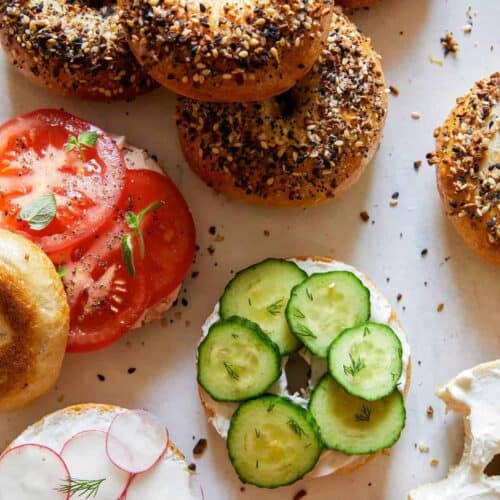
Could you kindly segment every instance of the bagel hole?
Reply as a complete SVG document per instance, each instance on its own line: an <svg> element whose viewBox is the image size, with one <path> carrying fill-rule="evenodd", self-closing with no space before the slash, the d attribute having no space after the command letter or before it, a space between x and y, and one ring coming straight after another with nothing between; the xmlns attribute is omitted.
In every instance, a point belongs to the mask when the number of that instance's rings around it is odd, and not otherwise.
<svg viewBox="0 0 500 500"><path fill-rule="evenodd" d="M296 93L291 89L275 97L277 103L279 107L280 113L285 118L289 117L293 115L298 105L298 98Z"/></svg>
<svg viewBox="0 0 500 500"><path fill-rule="evenodd" d="M484 470L485 475L492 477L493 476L500 476L500 454L496 454L486 467Z"/></svg>
<svg viewBox="0 0 500 500"><path fill-rule="evenodd" d="M309 381L311 377L311 368L307 362L298 353L294 353L289 356L285 366L285 371L287 379L287 389L290 394L298 393L302 394L308 390Z"/></svg>

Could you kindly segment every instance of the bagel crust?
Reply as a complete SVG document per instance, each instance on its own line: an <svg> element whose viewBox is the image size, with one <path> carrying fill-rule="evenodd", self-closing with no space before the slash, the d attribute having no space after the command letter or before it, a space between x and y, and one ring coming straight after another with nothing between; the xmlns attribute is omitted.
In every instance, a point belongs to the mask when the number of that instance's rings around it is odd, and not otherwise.
<svg viewBox="0 0 500 500"><path fill-rule="evenodd" d="M119 0L131 47L137 58L155 80L178 94L206 101L239 102L261 100L286 91L308 72L321 52L322 41L326 33L332 13L331 0L294 0L287 2L272 0L254 0L246 2L206 2L195 0Z"/></svg>
<svg viewBox="0 0 500 500"><path fill-rule="evenodd" d="M378 148L387 110L387 99L383 74L379 60L370 43L344 15L335 10L329 32L328 44L310 73L287 93L262 102L225 104L203 103L180 97L177 108L177 123L181 147L189 165L209 186L229 197L256 204L275 207L303 207L315 205L341 193L356 182Z"/></svg>
<svg viewBox="0 0 500 500"><path fill-rule="evenodd" d="M378 2L378 0L336 0L335 4L346 8L362 8L371 6Z"/></svg>
<svg viewBox="0 0 500 500"><path fill-rule="evenodd" d="M25 406L48 391L58 378L65 351L69 325L69 309L62 283L52 263L42 250L26 238L5 230L0 230L0 411L8 411Z"/></svg>
<svg viewBox="0 0 500 500"><path fill-rule="evenodd" d="M130 50L115 2L104 0L95 2L58 0L1 0L0 5L0 40L11 63L25 76L37 84L59 94L94 99L130 98L155 88L156 84L140 66Z"/></svg>
<svg viewBox="0 0 500 500"><path fill-rule="evenodd" d="M500 73L497 72L478 82L464 97L457 99L457 104L443 125L435 131L436 143L436 151L428 155L429 164L436 166L438 188L446 213L457 231L471 248L482 257L496 265L500 265Z"/></svg>

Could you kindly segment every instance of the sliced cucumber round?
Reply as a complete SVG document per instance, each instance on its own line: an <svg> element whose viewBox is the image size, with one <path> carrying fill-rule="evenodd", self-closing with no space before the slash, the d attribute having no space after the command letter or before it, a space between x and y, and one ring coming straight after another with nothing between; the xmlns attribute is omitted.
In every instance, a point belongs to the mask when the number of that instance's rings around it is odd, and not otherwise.
<svg viewBox="0 0 500 500"><path fill-rule="evenodd" d="M366 322L370 316L370 292L353 273L346 271L335 271L331 272L314 274L298 285L293 288L286 310L286 318L294 335L314 354L320 357L326 357L330 344L340 332L347 328Z"/></svg>
<svg viewBox="0 0 500 500"><path fill-rule="evenodd" d="M322 449L315 422L308 411L285 398L272 395L265 396L242 403L231 419L227 443L230 460L242 481L261 487L272 488L289 484L301 478L315 466Z"/></svg>
<svg viewBox="0 0 500 500"><path fill-rule="evenodd" d="M389 394L395 389L402 372L402 345L400 339L388 325L369 322L358 326L344 330L335 339L330 346L328 353L328 366L330 374L346 391L352 395L371 401L383 398Z"/></svg>
<svg viewBox="0 0 500 500"><path fill-rule="evenodd" d="M370 454L391 447L399 438L405 423L406 415L403 397L400 392L396 389L389 395L377 401L366 401L349 394L327 373L320 381L312 393L309 408L319 427L321 439L326 447L351 455L357 455Z"/></svg>
<svg viewBox="0 0 500 500"><path fill-rule="evenodd" d="M282 355L296 351L301 345L300 341L291 333L285 317L285 311L292 288L305 279L308 275L294 263L279 259L267 259L262 262L238 272L228 284L220 301L220 314L223 319L236 315L250 320L258 324L261 328L279 348Z"/></svg>
<svg viewBox="0 0 500 500"><path fill-rule="evenodd" d="M281 357L278 349L260 329L256 324L242 318L233 317L226 320L222 320L212 325L208 333L199 346L198 351L198 382L212 398L218 401L240 401L263 394L279 377L281 373Z"/></svg>

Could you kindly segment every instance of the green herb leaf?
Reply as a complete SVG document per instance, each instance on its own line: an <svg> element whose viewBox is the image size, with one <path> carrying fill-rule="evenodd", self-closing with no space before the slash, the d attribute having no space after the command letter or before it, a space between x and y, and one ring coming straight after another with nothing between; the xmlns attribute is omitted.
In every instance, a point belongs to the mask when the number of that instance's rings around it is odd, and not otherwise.
<svg viewBox="0 0 500 500"><path fill-rule="evenodd" d="M20 218L28 223L31 229L36 230L42 230L50 224L54 218L57 210L56 201L54 194L50 194L46 195L42 195L23 207L20 212Z"/></svg>
<svg viewBox="0 0 500 500"><path fill-rule="evenodd" d="M93 131L82 132L78 137L78 142L80 146L82 145L88 147L93 147L97 144L98 136L97 132Z"/></svg>
<svg viewBox="0 0 500 500"><path fill-rule="evenodd" d="M133 248L132 236L129 232L128 234L124 235L121 241L122 257L126 268L131 277L135 277L135 265L134 261Z"/></svg>
<svg viewBox="0 0 500 500"><path fill-rule="evenodd" d="M306 325L300 324L295 327L294 328L294 333L302 337L304 337L317 338L317 337Z"/></svg>
<svg viewBox="0 0 500 500"><path fill-rule="evenodd" d="M69 136L67 142L64 147L65 151L69 152L76 148L81 151L83 147L93 147L96 145L98 138L98 133L94 131L89 131L81 133L78 137L73 135Z"/></svg>
<svg viewBox="0 0 500 500"><path fill-rule="evenodd" d="M236 372L231 364L227 362L223 362L225 368L231 378L235 380L239 380L239 376L237 372Z"/></svg>
<svg viewBox="0 0 500 500"><path fill-rule="evenodd" d="M65 481L61 483L62 484L55 489L57 492L69 495L70 498L74 496L83 497L87 500L91 498L96 497L100 487L105 480L106 479L92 480L70 479L69 481Z"/></svg>
<svg viewBox="0 0 500 500"><path fill-rule="evenodd" d="M152 203L137 214L131 211L127 211L124 217L126 222L128 226L132 231L134 235L138 240L139 250L141 260L143 260L145 255L145 244L141 228L142 221L146 216L163 205L163 201L158 200Z"/></svg>
<svg viewBox="0 0 500 500"><path fill-rule="evenodd" d="M59 265L56 269L56 271L59 277L62 278L66 276L67 274L67 269L64 268L60 266Z"/></svg>
<svg viewBox="0 0 500 500"><path fill-rule="evenodd" d="M304 319L305 317L305 316L302 311L297 308L293 308L292 310L292 314L295 318Z"/></svg>
<svg viewBox="0 0 500 500"><path fill-rule="evenodd" d="M353 377L363 369L367 366L366 365L364 361L359 357L355 360L351 353L349 353L349 355L351 363L350 365L343 365L343 369L345 374L347 375L351 375Z"/></svg>
<svg viewBox="0 0 500 500"><path fill-rule="evenodd" d="M288 425L292 430L292 431L300 437L307 437L306 433L302 428L295 420L291 419L289 419L287 423Z"/></svg>
<svg viewBox="0 0 500 500"><path fill-rule="evenodd" d="M360 413L356 414L355 415L355 420L359 422L368 422L370 419L371 415L371 411L367 406L363 404Z"/></svg>
<svg viewBox="0 0 500 500"><path fill-rule="evenodd" d="M254 429L256 438L260 438L261 436L261 432L256 428Z"/></svg>
<svg viewBox="0 0 500 500"><path fill-rule="evenodd" d="M363 337L367 337L366 336L371 334L371 332L369 328L367 327L369 326L365 326L364 329L363 333Z"/></svg>
<svg viewBox="0 0 500 500"><path fill-rule="evenodd" d="M274 316L279 315L284 305L284 298L280 298L280 299L266 307L267 312L272 315Z"/></svg>
<svg viewBox="0 0 500 500"><path fill-rule="evenodd" d="M269 413L272 412L273 408L274 410L275 404L276 403L270 403L267 409L268 414Z"/></svg>
<svg viewBox="0 0 500 500"><path fill-rule="evenodd" d="M314 299L313 295L312 294L308 288L306 288L306 294L310 301L313 301Z"/></svg>

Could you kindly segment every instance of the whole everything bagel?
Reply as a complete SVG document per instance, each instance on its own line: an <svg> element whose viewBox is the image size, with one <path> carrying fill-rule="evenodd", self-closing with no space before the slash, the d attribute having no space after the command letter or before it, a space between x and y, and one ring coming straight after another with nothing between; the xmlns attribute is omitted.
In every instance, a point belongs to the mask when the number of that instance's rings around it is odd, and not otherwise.
<svg viewBox="0 0 500 500"><path fill-rule="evenodd" d="M459 234L474 251L487 260L500 266L500 79L500 73L495 73L477 82L464 97L457 99L457 104L443 125L435 131L436 143L436 151L428 155L429 164L436 165L437 184L446 214Z"/></svg>
<svg viewBox="0 0 500 500"><path fill-rule="evenodd" d="M32 0L5 0L0 3L0 40L10 61L25 76L37 84L59 94L92 99L130 98L155 88L156 84L142 69L130 51L120 20L120 14L115 2L105 1Z"/></svg>
<svg viewBox="0 0 500 500"><path fill-rule="evenodd" d="M344 15L335 10L328 34L327 45L310 73L288 92L262 102L225 104L200 102L185 98L178 98L177 121L180 144L188 164L209 186L229 197L260 205L278 207L304 207L318 204L342 193L356 182L378 148L387 110L387 101L384 78L379 59L370 43Z"/></svg>
<svg viewBox="0 0 500 500"><path fill-rule="evenodd" d="M367 276L351 267L328 257L313 256L315 257L297 257L289 260L293 260L300 264L300 261L309 262L327 272L335 269L349 270L355 273L370 290L374 302L379 302L383 307L386 323L399 333L406 342L406 336L397 316L387 300L375 285ZM305 477L314 478L351 472L364 465L377 456L380 452L363 455L346 455L330 449L324 449L318 461L312 470ZM199 395L208 420L222 437L226 438L226 425L220 422L230 419L238 407L236 403L220 403L214 399L199 385ZM409 351L406 364L403 369L404 383L398 388L405 400L407 396L411 381L411 359ZM216 308L203 327L203 335L207 334L209 328L216 320L214 315L218 309ZM313 273L320 272L316 268ZM312 373L316 372L312 368ZM306 399L310 397L309 393Z"/></svg>
<svg viewBox="0 0 500 500"><path fill-rule="evenodd" d="M48 391L58 378L65 351L69 325L69 309L61 280L53 264L39 247L24 237L5 230L0 230L0 403L0 411L8 411L25 406Z"/></svg>
<svg viewBox="0 0 500 500"><path fill-rule="evenodd" d="M251 101L266 98L283 92L291 87L310 70L321 51L321 45L329 25L332 12L331 4L329 0L278 2L273 0L259 0L237 3L161 0L119 0L119 5L123 11L124 24L132 50L140 62L155 80L179 94L207 101Z"/></svg>

